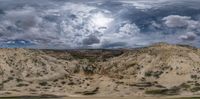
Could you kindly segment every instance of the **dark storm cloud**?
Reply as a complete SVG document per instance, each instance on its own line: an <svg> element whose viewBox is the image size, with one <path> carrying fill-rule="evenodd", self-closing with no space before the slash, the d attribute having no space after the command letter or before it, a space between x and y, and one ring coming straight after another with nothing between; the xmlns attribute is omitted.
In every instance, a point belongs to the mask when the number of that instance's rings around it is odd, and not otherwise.
<svg viewBox="0 0 200 99"><path fill-rule="evenodd" d="M87 38L83 39L83 44L86 45L90 45L98 43L100 43L100 40L94 35L89 35Z"/></svg>
<svg viewBox="0 0 200 99"><path fill-rule="evenodd" d="M0 9L0 15L5 14L4 10Z"/></svg>
<svg viewBox="0 0 200 99"><path fill-rule="evenodd" d="M35 9L29 8L24 8L24 10L21 10L17 11L19 10L12 11L8 11L6 14L6 16L8 19L9 20L16 26L18 27L16 28L21 28L25 30L26 30L32 27L35 27L40 19L39 18L34 10Z"/></svg>
<svg viewBox="0 0 200 99"><path fill-rule="evenodd" d="M114 42L112 43L108 42L104 42L104 45L103 43L102 47L107 48L122 48L127 46L127 43L125 42Z"/></svg>

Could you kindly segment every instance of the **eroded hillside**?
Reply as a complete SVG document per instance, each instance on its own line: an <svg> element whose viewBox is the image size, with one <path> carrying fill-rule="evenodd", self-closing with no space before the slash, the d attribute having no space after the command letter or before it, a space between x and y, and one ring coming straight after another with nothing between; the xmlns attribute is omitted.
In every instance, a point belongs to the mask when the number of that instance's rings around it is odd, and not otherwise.
<svg viewBox="0 0 200 99"><path fill-rule="evenodd" d="M86 95L109 96L149 95L163 95L200 94L200 50L188 46L172 45L160 43L149 47L136 49L105 50L69 50L65 51L47 50L15 49L0 49L0 96L31 95L54 95L75 96Z"/></svg>

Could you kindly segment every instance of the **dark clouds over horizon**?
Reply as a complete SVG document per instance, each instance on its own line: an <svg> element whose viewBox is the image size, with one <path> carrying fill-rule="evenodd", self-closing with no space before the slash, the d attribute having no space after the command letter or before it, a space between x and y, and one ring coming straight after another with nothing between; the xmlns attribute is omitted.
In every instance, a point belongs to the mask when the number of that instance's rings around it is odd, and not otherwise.
<svg viewBox="0 0 200 99"><path fill-rule="evenodd" d="M109 0L16 0L0 0L0 47L17 47L40 48L60 49L83 48L131 48L147 46L153 43L164 42L175 44L187 44L200 47L200 0L117 0L113 1Z"/></svg>

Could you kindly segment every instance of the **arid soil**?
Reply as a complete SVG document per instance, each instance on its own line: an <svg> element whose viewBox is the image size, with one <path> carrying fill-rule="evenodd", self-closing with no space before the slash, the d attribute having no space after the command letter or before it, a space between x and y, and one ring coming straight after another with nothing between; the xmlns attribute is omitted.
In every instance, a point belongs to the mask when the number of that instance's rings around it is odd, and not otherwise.
<svg viewBox="0 0 200 99"><path fill-rule="evenodd" d="M189 46L177 45L171 45L163 43L159 43L148 47L135 49L102 50L44 50L22 49L0 49L0 97L19 96L56 96L79 97L91 96L100 97L111 97L150 96L173 96L171 95L187 96L200 95L200 49L194 48Z"/></svg>

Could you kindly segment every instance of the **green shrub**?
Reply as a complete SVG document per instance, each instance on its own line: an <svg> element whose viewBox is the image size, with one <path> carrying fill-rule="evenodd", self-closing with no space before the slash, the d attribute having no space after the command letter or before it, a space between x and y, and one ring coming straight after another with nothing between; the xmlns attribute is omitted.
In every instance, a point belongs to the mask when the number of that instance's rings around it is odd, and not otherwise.
<svg viewBox="0 0 200 99"><path fill-rule="evenodd" d="M177 95L179 92L180 88L176 87L172 87L171 89L161 89L149 90L145 91L146 94L159 95Z"/></svg>
<svg viewBox="0 0 200 99"><path fill-rule="evenodd" d="M146 94L150 94L157 95L155 94L160 95L167 94L165 93L169 90L167 89L157 89L155 90L149 90L145 91Z"/></svg>

